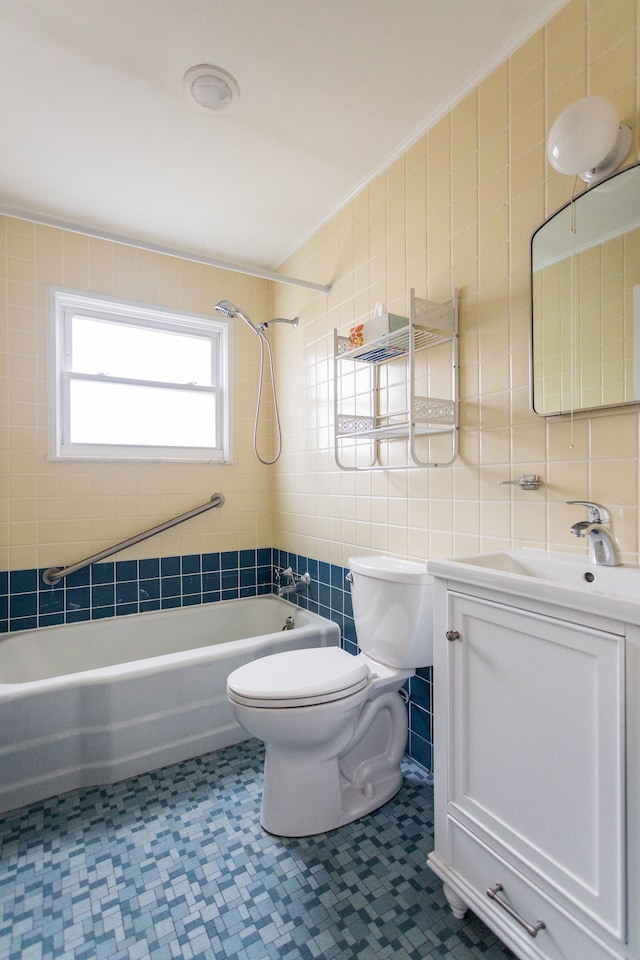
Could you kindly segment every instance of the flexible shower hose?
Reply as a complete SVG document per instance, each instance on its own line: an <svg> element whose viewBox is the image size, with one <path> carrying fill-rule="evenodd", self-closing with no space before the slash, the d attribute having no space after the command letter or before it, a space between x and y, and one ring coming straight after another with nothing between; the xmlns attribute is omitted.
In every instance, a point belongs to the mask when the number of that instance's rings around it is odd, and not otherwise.
<svg viewBox="0 0 640 960"><path fill-rule="evenodd" d="M256 458L263 464L270 465L276 462L281 455L282 441L280 421L278 408L272 351L270 343L264 331L260 331L259 337L260 341L260 367L259 382L253 433L253 447ZM264 459L259 453L257 447L257 436L262 399L265 344L266 344L269 362L271 386L277 431L277 449L275 455L272 459Z"/></svg>

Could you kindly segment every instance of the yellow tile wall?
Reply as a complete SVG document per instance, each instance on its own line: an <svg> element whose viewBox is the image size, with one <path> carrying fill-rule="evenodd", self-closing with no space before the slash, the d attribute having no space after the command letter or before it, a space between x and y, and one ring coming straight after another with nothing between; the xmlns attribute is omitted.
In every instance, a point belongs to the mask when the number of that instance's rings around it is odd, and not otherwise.
<svg viewBox="0 0 640 960"><path fill-rule="evenodd" d="M609 505L625 560L638 562L638 415L634 411L547 422L529 409L529 243L533 229L570 198L575 181L550 169L545 156L546 133L559 113L576 98L590 94L606 95L617 105L621 120L633 128L633 146L627 164L638 158L640 10L637 0L573 0L363 191L319 229L282 267L284 272L334 284L329 298L281 285L273 290L276 315L300 315L299 330L276 330L280 399L284 425L284 454L275 471L276 546L343 565L353 553L385 552L417 559L523 546L586 552L586 545L569 534L570 524L584 516L581 509L564 505L567 499L590 499ZM441 469L355 474L338 471L333 454L332 330L346 332L356 319L368 316L379 299L395 313L406 314L408 288L433 300L449 300L453 285L461 289L460 335L460 456L453 466ZM545 483L537 493L498 484L524 473L539 473Z"/></svg>
<svg viewBox="0 0 640 960"><path fill-rule="evenodd" d="M118 559L199 553L270 546L274 538L271 506L273 473L255 460L251 443L260 354L253 334L242 322L234 325L234 463L226 465L175 463L62 463L47 460L47 283L210 315L216 302L224 297L241 305L258 322L269 319L270 283L195 263L16 219L0 216L0 570L11 570L72 563L207 501L215 491L225 494L226 504L118 555ZM261 430L261 449L269 451L271 419L267 403L267 430Z"/></svg>
<svg viewBox="0 0 640 960"><path fill-rule="evenodd" d="M545 134L558 113L575 98L592 92L610 97L635 135L628 163L638 157L640 14L638 0L573 0L304 244L283 266L283 272L334 284L330 297L15 219L0 217L0 570L69 563L223 492L227 504L119 556L144 557L274 545L343 565L354 552L388 552L417 559L526 545L585 551L567 530L578 516L565 499L592 499L610 505L625 559L638 562L638 416L628 412L560 422L540 420L529 411L529 238L541 221L570 198L574 180L555 173L545 159ZM253 457L252 438L258 355L254 336L241 324L235 328L235 461L233 465L56 463L46 460L46 285L50 283L205 313L222 297L237 301L259 322L271 315L301 316L300 328L273 327L284 441L283 457L275 467L263 467ZM451 468L353 475L337 470L333 454L332 332L368 315L380 299L394 312L406 314L408 288L434 300L447 300L454 285L461 289L460 456ZM545 485L535 494L497 483L529 472L541 474Z"/></svg>

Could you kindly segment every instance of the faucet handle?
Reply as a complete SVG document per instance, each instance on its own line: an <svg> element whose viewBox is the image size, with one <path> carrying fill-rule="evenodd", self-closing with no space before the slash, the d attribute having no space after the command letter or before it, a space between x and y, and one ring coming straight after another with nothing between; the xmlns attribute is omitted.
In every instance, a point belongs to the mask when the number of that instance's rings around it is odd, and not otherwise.
<svg viewBox="0 0 640 960"><path fill-rule="evenodd" d="M589 511L589 521L592 523L596 523L607 524L611 522L611 515L609 510L604 506L595 502L576 500L566 501L567 505L581 505L587 507Z"/></svg>

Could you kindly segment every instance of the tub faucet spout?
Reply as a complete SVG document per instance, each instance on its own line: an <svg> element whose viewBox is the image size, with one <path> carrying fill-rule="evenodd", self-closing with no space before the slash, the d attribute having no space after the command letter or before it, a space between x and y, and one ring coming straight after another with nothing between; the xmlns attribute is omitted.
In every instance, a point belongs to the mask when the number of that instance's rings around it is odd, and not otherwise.
<svg viewBox="0 0 640 960"><path fill-rule="evenodd" d="M278 587L277 595L280 597L284 597L290 594L294 593L299 592L299 584L290 583L286 585Z"/></svg>

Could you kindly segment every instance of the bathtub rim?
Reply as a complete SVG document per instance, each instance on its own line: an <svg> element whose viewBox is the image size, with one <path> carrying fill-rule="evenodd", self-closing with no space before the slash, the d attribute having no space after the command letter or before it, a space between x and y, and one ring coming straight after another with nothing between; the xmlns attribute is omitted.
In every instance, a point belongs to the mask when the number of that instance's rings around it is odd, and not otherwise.
<svg viewBox="0 0 640 960"><path fill-rule="evenodd" d="M126 615L108 619L119 624L134 623L141 618L158 617L215 608L219 605L231 605L250 602L257 598L276 603L297 612L298 616L307 621L287 631L279 630L167 653L45 677L5 683L0 680L0 700L5 701L30 693L51 691L68 686L70 682L82 686L105 680L116 681L138 676L163 672L175 668L176 664L193 665L203 664L223 659L231 649L248 654L255 653L269 641L273 641L285 631L291 640L295 637L307 637L321 628L321 635L329 637L332 632L336 635L336 645L340 645L340 629L336 623L320 614L278 597L272 593L248 597L234 598L209 604L198 604ZM67 624L59 624L5 634L0 637L0 643L9 638L16 639L25 634L32 636L63 628L89 628L94 624L103 623L107 620L90 620Z"/></svg>

